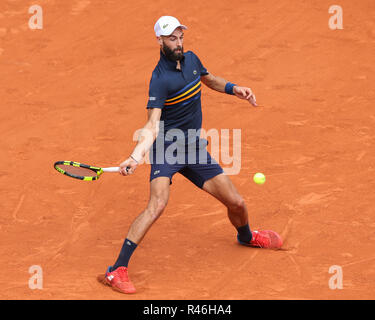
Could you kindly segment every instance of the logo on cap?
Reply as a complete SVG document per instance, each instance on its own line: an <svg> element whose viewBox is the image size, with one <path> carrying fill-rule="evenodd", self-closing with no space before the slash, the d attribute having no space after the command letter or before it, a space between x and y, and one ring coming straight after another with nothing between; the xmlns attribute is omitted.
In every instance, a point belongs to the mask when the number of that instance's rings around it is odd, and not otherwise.
<svg viewBox="0 0 375 320"><path fill-rule="evenodd" d="M195 71L194 69L193 74L196 75L197 73L196 69Z"/></svg>
<svg viewBox="0 0 375 320"><path fill-rule="evenodd" d="M168 25L169 24L164 24L163 27L164 30Z"/></svg>

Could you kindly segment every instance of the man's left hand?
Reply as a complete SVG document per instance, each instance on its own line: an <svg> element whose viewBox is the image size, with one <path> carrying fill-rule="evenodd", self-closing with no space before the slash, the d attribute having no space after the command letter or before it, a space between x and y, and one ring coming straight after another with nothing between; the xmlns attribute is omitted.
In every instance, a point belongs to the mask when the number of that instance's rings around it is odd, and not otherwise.
<svg viewBox="0 0 375 320"><path fill-rule="evenodd" d="M233 88L233 92L238 98L247 100L248 102L254 106L257 106L256 99L256 98L251 89L247 87L234 86Z"/></svg>

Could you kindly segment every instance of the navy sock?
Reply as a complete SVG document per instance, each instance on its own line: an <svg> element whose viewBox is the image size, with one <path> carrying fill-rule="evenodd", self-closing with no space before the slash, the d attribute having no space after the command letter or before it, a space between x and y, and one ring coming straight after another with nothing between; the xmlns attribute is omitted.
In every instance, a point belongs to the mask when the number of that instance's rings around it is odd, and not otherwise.
<svg viewBox="0 0 375 320"><path fill-rule="evenodd" d="M249 224L246 224L246 225L236 228L238 232L238 237L240 241L245 242L247 243L251 241L252 237L252 234L249 227Z"/></svg>
<svg viewBox="0 0 375 320"><path fill-rule="evenodd" d="M128 267L128 265L130 258L137 246L137 244L128 239L125 239L118 258L112 268L113 271L119 267L121 266Z"/></svg>

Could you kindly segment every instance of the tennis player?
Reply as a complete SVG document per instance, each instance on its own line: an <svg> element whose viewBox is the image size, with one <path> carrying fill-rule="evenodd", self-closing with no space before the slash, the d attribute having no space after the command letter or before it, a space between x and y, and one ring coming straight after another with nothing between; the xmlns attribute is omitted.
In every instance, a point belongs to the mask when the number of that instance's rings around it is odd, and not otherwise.
<svg viewBox="0 0 375 320"><path fill-rule="evenodd" d="M240 99L247 100L251 105L256 106L256 98L251 89L247 87L238 86L208 72L199 59L192 51L183 52L184 30L188 28L181 24L175 17L163 16L155 23L154 29L160 48L160 59L152 74L149 87L148 112L148 120L139 136L137 144L130 156L120 166L120 173L125 176L133 174L148 150L152 158L150 180L150 197L147 207L134 221L131 225L116 262L106 270L105 280L112 288L123 293L134 293L136 289L128 277L128 264L131 256L149 229L160 216L167 205L173 175L178 172L184 176L197 186L212 195L226 206L229 220L236 230L238 243L245 246L277 249L282 246L282 238L275 232L268 230L250 231L247 208L243 199L218 163L206 152L204 158L199 154L207 146L195 133L192 137L191 132L199 132L202 122L201 99L201 82L213 90L235 96ZM182 161L172 161L177 152L171 152L167 155L168 146L176 142L183 154ZM179 136L171 133L176 131L184 134Z"/></svg>

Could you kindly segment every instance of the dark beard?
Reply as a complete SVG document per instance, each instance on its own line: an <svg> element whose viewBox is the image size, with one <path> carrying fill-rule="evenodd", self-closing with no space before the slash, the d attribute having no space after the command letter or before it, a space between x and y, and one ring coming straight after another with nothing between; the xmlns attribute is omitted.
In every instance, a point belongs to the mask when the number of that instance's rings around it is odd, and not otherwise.
<svg viewBox="0 0 375 320"><path fill-rule="evenodd" d="M176 61L181 60L183 57L183 51L184 53L183 45L182 47L178 47L174 50L172 50L163 43L163 51L165 55L169 60ZM181 52L176 52L177 49L181 49Z"/></svg>

